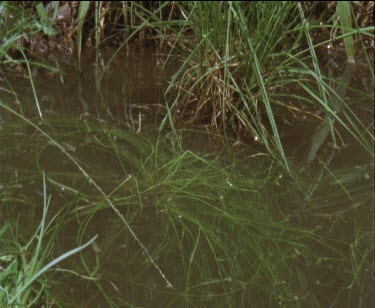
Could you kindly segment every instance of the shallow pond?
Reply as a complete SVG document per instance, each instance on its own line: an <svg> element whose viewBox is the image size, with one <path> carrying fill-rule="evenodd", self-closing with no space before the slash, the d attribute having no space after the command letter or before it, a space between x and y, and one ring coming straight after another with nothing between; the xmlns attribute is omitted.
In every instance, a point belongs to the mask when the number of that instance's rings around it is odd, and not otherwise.
<svg viewBox="0 0 375 308"><path fill-rule="evenodd" d="M102 50L103 68L109 65L104 74L93 66L94 54L87 54L85 73L77 76L69 65L64 74L52 76L35 71L35 86L45 122L30 117L36 114L34 96L28 79L7 79L13 87L12 92L1 90L4 101L21 103L12 106L31 119L33 123L4 109L0 109L1 209L1 223L10 226L2 238L16 238L21 243L27 242L36 231L45 212L47 221L43 248L51 254L49 261L99 235L93 244L47 270L43 301L53 304L53 297L64 307L106 307L110 306L155 307L263 307L319 307L370 307L375 303L371 292L374 288L373 271L373 158L346 132L339 134L347 146L337 150L325 142L319 149L319 156L308 166L303 164L312 145L306 140L318 126L318 121L299 120L295 128L284 129L283 143L298 172L292 178L266 154L259 151L261 145L241 146L234 139L225 145L215 135L181 128L176 135L164 130L158 137L158 126L165 112L163 93L167 78L174 70L154 65L161 60L152 50L140 49L116 57L110 62L112 50ZM366 126L372 129L372 109L370 98L348 90L350 104ZM51 198L47 208L43 208L44 198L42 171L46 174L46 194ZM22 253L32 256L32 245ZM361 82L356 75L350 83Z"/></svg>

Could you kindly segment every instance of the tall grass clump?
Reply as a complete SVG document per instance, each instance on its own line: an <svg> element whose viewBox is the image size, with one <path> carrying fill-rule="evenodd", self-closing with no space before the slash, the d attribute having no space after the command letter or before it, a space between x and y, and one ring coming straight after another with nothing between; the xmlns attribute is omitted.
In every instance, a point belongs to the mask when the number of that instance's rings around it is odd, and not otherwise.
<svg viewBox="0 0 375 308"><path fill-rule="evenodd" d="M274 2L270 3L258 2L247 3L235 2L191 2L177 4L185 19L185 25L177 37L175 51L183 57L182 64L173 78L166 92L168 100L168 114L162 127L168 119L173 126L178 124L180 118L196 119L225 134L230 130L238 135L250 136L260 143L287 168L289 164L285 154L285 147L280 136L280 126L285 122L298 120L298 116L314 115L317 108L330 116L325 119L330 123L331 136L335 137L335 130L330 118L335 118L343 128L350 132L371 152L370 139L361 133L361 122L352 115L345 118L337 114L331 103L338 96L333 85L328 82L329 78L320 71L320 63L315 53L316 46L312 39L312 32L316 27L310 27L300 5L295 2ZM363 30L361 35L369 35L368 30ZM297 117L290 117L289 111L293 112ZM347 108L344 102L342 109Z"/></svg>
<svg viewBox="0 0 375 308"><path fill-rule="evenodd" d="M166 93L178 88L175 98L171 103L171 112L181 111L183 115L188 112L192 112L195 118L205 118L207 123L213 125L219 132L231 130L241 133L245 130L263 143L271 153L279 152L278 157L286 164L286 160L275 119L274 111L271 106L272 95L281 84L276 82L280 79L280 73L290 51L297 46L298 40L294 46L287 46L284 42L291 33L287 31L296 23L296 6L292 3L282 5L275 3L250 3L201 2L180 4L180 8L186 18L186 26L190 30L184 32L184 39L180 39L187 48L182 51L185 59L172 81Z"/></svg>
<svg viewBox="0 0 375 308"><path fill-rule="evenodd" d="M326 65L318 58L316 50L320 47L344 39L349 59L354 56L355 45L353 41L354 34L361 39L360 47L364 47L363 38L373 39L373 26L365 27L351 26L351 4L345 1L336 5L341 22L332 24L332 18L325 24L317 25L312 22L306 8L297 2L254 2L250 3L232 2L155 2L95 3L84 1L80 3L56 2L45 7L40 3L34 9L32 3L25 8L6 2L1 3L3 23L0 30L1 52L6 61L26 62L31 79L30 63L27 58L38 44L28 43L32 37L47 45L51 42L67 53L75 47L79 69L84 46L96 46L96 88L101 93L101 81L111 62L122 49L140 48L141 54L152 41L155 47L157 61L162 67L179 65L165 92L167 101L167 114L160 126L161 131L168 121L173 129L183 121L195 121L208 125L224 136L233 135L258 142L276 159L290 171L282 133L286 125L293 127L304 115L326 123L335 147L339 147L336 140L340 132L339 127L347 131L370 152L373 134L362 133L367 130L351 111L338 91L336 76L326 76L322 67ZM115 42L117 49L106 65L99 64L100 46L109 42ZM327 28L332 28L331 32L341 34L316 41L320 32L324 33ZM57 32L55 28L62 32L70 28L69 42L76 44L63 44L66 34ZM20 60L14 60L20 48L27 49ZM364 49L369 68L374 76L371 61ZM17 16L22 22L17 24L11 16ZM36 98L39 114L42 118L42 111ZM340 112L335 108L340 100ZM37 32L45 35L33 37Z"/></svg>

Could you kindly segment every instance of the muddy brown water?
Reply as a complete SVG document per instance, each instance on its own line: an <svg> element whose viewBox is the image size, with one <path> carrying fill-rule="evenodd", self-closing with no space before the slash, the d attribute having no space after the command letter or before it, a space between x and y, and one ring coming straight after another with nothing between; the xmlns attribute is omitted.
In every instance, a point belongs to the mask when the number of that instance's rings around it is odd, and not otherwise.
<svg viewBox="0 0 375 308"><path fill-rule="evenodd" d="M94 119L109 123L137 134L145 132L155 136L161 119L165 111L163 93L168 78L175 68L165 68L155 63L163 61L153 50L142 49L122 53L113 59L104 74L95 70L95 52L89 53L84 57L83 73L78 77L74 67L67 66L64 72L54 76L41 72L35 72L35 83L44 118L53 125L53 119L57 117L87 121ZM89 279L78 277L84 272L79 254L61 262L58 268L72 268L75 274L55 270L52 275L55 284L52 288L60 298L72 307L105 307L114 306L163 307L171 302L170 307L179 307L185 303L176 299L176 291L166 287L166 283L148 262L146 256L111 210L107 209L95 214L86 228L87 233L100 235L95 245L85 252L87 267L94 268L98 263L98 273ZM325 170L324 164L315 160L303 175L305 179L310 178L313 191L307 203L311 205L308 210L313 219L304 214L295 219L297 224L326 228L332 237L351 238L355 226L349 221L333 213L350 211L355 206L354 215L366 224L372 223L373 207L373 158L347 132L342 131L340 135L346 145L335 153L327 168L337 171L337 181L332 180L330 185L319 185L319 175ZM22 151L22 139L33 138L25 129L19 134L20 142L19 148L1 157L2 189L9 182L13 183L13 195L32 204L40 204L42 192L40 183L35 178L40 178L40 170L29 168L38 161L45 168L50 168L56 173L64 173L71 186L89 197L92 189L87 182L74 176L76 167L56 149L41 150L39 154ZM305 293L327 307L342 307L348 297L341 297L345 285L331 271L308 273L309 288ZM301 166L309 150L308 140L320 121L298 119L292 129L285 123L286 132L282 138L289 156ZM138 236L147 243L147 248L152 251L154 246L153 241L161 240L160 223L152 214L133 218L130 222ZM31 206L25 211L21 202L12 206L9 201L0 210L3 220L18 217L31 232L39 222L41 211ZM27 115L36 114L34 98L28 79L8 79L13 87L13 94L3 92L3 96L14 101L15 96L25 106L23 111ZM348 91L346 99L368 129L373 131L373 92L367 100L354 91ZM76 246L80 226L88 222L79 217L66 227L56 246L56 256ZM51 207L55 209L61 204L84 209L93 200L75 199L74 192L63 192L62 186L53 191ZM211 151L223 147L205 135L195 132L187 135L185 145L196 151L205 152L209 143ZM103 182L110 183L110 176L115 177L119 165L91 151L84 154L94 164L107 167ZM374 269L367 268L361 298L353 298L352 306L363 302L368 305L375 302L370 295L374 282L370 272ZM155 260L165 271L166 275L175 281L180 279L181 274L175 271L174 264L160 256ZM352 204L348 204L347 198L337 198L346 182L359 188L353 190ZM318 153L322 159L330 157L332 147L326 144L331 143L329 137ZM77 140L70 142L68 136L62 144L68 152L75 153ZM113 50L103 50L101 56L103 69L113 54ZM352 84L364 89L363 75L353 77ZM0 127L6 127L9 117L1 110ZM201 307L209 307L211 303L208 295ZM14 142L14 135L10 140L0 134L2 142ZM100 288L113 300L110 305ZM82 134L82 143L89 142L86 135ZM30 178L30 182L18 181L21 177ZM113 187L104 188L108 194ZM87 241L88 237L83 235L82 242ZM95 285L98 278L102 286Z"/></svg>

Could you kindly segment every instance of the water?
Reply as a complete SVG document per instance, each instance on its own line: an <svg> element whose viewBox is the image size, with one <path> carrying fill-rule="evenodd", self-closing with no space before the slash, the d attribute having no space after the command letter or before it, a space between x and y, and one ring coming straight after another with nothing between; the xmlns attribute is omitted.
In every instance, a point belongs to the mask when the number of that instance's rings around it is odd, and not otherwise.
<svg viewBox="0 0 375 308"><path fill-rule="evenodd" d="M46 170L47 190L51 197L47 220L63 218L54 241L53 256L58 256L98 235L95 244L62 262L46 275L54 282L48 288L66 307L106 307L110 306L177 307L188 305L202 307L254 306L305 305L340 306L370 306L374 302L370 293L373 287L371 253L366 247L372 243L373 161L369 154L347 133L340 131L340 135L347 147L333 151L330 139L324 140L318 151L321 162L315 157L309 166L303 166L311 145L306 139L320 122L296 120L296 129L287 129L283 140L288 154L301 168L301 188L290 189L291 180L264 155L256 156L251 148L225 147L213 136L196 132L185 132L181 137L187 152L179 152L175 138L167 132L159 145L155 138L164 109L163 94L167 80L174 68L163 68L155 64L161 61L154 50L140 48L117 56L103 75L93 67L95 53L87 54L82 75L77 76L72 67L67 67L65 75L50 76L42 72L36 72L35 84L45 120L39 127L61 145L60 149L39 131L1 109L1 166L2 220L19 226L20 237L24 242L34 232L42 216L43 193L41 171ZM24 114L30 117L36 114L34 99L28 80L10 80L14 93L3 93L6 100L13 101L17 96ZM346 94L366 127L371 127L373 120L368 101L349 90ZM323 245L306 234L284 229L289 219L291 228L303 227L316 232ZM102 50L102 64L108 63L114 50ZM99 186L119 212L113 210L92 182ZM347 271L361 265L357 280ZM268 277L274 265L280 275L272 280ZM137 241L122 220L122 215L146 250ZM316 253L312 256L301 245L306 243ZM245 240L250 233L255 243L241 242L241 235ZM150 261L150 257L160 269L161 273ZM290 242L281 239L289 237L295 239ZM54 237L52 230L45 238ZM262 266L271 260L269 268ZM284 269L282 261L291 267ZM80 165L81 171L69 155ZM307 238L299 244L299 237Z"/></svg>

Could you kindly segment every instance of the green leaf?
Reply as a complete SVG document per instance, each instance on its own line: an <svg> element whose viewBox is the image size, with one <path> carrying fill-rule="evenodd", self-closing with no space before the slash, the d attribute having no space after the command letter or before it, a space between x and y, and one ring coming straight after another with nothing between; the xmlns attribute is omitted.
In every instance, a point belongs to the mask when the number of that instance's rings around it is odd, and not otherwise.
<svg viewBox="0 0 375 308"><path fill-rule="evenodd" d="M37 10L37 11L41 21L40 23L37 23L38 28L40 28L45 34L49 36L55 35L58 33L57 32L53 27L53 25L51 21L48 17L47 11L45 9L42 3L40 3L36 6Z"/></svg>
<svg viewBox="0 0 375 308"><path fill-rule="evenodd" d="M80 68L81 60L80 62L81 57L82 37L82 32L83 26L88 9L89 9L90 1L81 1L79 9L78 29L77 32L77 51L79 70Z"/></svg>
<svg viewBox="0 0 375 308"><path fill-rule="evenodd" d="M344 35L348 33L349 33L352 28L351 10L351 6L350 1L337 1L337 11L340 18L340 27ZM354 60L354 52L355 52L353 39L352 35L347 35L349 36L344 37L344 42L346 53L348 58L348 62L352 63L356 62Z"/></svg>

